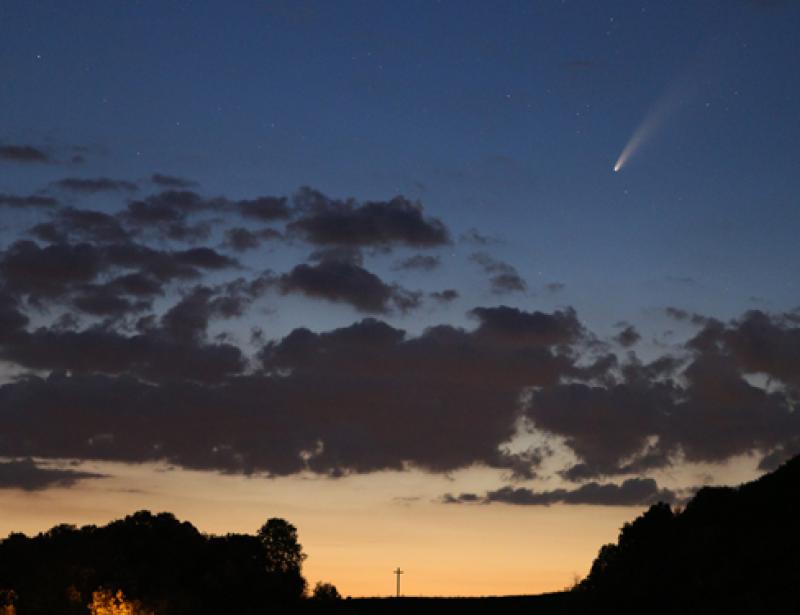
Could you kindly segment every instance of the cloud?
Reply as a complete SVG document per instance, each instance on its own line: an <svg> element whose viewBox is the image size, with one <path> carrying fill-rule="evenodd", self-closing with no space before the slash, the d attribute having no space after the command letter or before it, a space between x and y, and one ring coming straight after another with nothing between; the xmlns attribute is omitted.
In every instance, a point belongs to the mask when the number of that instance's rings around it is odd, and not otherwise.
<svg viewBox="0 0 800 615"><path fill-rule="evenodd" d="M44 150L30 145L9 145L0 145L0 160L2 160L19 163L47 163L52 161L49 156Z"/></svg>
<svg viewBox="0 0 800 615"><path fill-rule="evenodd" d="M334 302L347 303L364 313L387 313L394 307L404 311L417 307L420 302L419 295L406 290L396 285L387 284L374 274L354 263L340 260L325 260L315 265L302 264L295 266L292 270L280 277L280 288L283 293L301 293L310 297L319 298Z"/></svg>
<svg viewBox="0 0 800 615"><path fill-rule="evenodd" d="M345 201L333 200L311 189L305 189L294 198L300 217L288 225L290 231L313 244L326 245L383 246L405 245L424 248L444 245L450 242L449 232L442 221L426 217L421 205L398 196L391 200L360 203L351 200Z"/></svg>
<svg viewBox="0 0 800 615"><path fill-rule="evenodd" d="M473 228L472 227L458 237L461 242L482 246L494 245L504 243L501 239L480 233L477 229Z"/></svg>
<svg viewBox="0 0 800 615"><path fill-rule="evenodd" d="M475 308L469 313L480 321L476 335L511 345L528 346L554 346L575 344L584 337L585 331L573 309L558 310L550 314L538 311L530 312L506 306L487 308Z"/></svg>
<svg viewBox="0 0 800 615"><path fill-rule="evenodd" d="M641 336L633 325L626 325L621 332L614 337L614 340L622 346L626 348L630 347L637 343L641 338Z"/></svg>
<svg viewBox="0 0 800 615"><path fill-rule="evenodd" d="M66 243L74 239L106 243L111 242L123 242L129 239L130 235L116 217L97 210L78 209L71 207L65 207L57 210L52 217L52 221L38 224L28 231L34 236L42 240L54 243Z"/></svg>
<svg viewBox="0 0 800 615"><path fill-rule="evenodd" d="M111 290L108 286L95 286L100 275L118 275L137 274L160 283L178 279L191 279L200 277L203 271L217 271L237 268L239 264L236 260L205 247L174 251L161 251L131 242L98 245L91 243L57 243L43 247L32 241L22 240L14 243L0 255L0 277L6 292L18 297L26 297L29 302L39 305L44 301L66 301L75 294L85 296L76 306L89 306L92 294L97 300L100 289Z"/></svg>
<svg viewBox="0 0 800 615"><path fill-rule="evenodd" d="M30 457L7 461L0 461L0 489L21 489L27 491L36 491L56 487L71 487L80 480L104 478L104 475L67 469L48 468L39 466Z"/></svg>
<svg viewBox="0 0 800 615"><path fill-rule="evenodd" d="M116 216L135 233L143 230L154 232L160 237L173 240L193 242L208 238L211 232L211 223L206 220L193 223L188 222L189 216L205 212L223 212L228 205L224 199L206 199L194 192L185 190L169 190L128 203L126 209Z"/></svg>
<svg viewBox="0 0 800 615"><path fill-rule="evenodd" d="M679 322L689 322L694 325L702 325L706 323L708 319L700 314L692 313L680 308L672 307L666 307L664 310L667 316Z"/></svg>
<svg viewBox="0 0 800 615"><path fill-rule="evenodd" d="M448 494L443 497L444 503L499 503L528 506L548 506L556 504L617 506L645 506L660 502L673 503L677 501L677 496L673 491L659 488L655 480L648 478L631 478L619 484L590 482L573 489L558 489L547 491L536 491L526 488L515 488L508 486L488 492L483 496L472 493L463 493L457 496Z"/></svg>
<svg viewBox="0 0 800 615"><path fill-rule="evenodd" d="M453 301L457 299L460 295L457 290L453 289L446 289L441 291L435 291L430 294L431 298L441 303L448 303Z"/></svg>
<svg viewBox="0 0 800 615"><path fill-rule="evenodd" d="M394 270L410 270L431 271L440 266L441 262L439 256L429 255L417 254L398 261L394 266Z"/></svg>
<svg viewBox="0 0 800 615"><path fill-rule="evenodd" d="M55 296L64 294L72 285L91 282L104 267L99 252L90 244L70 245L66 244L52 245L41 249L35 242L23 240L15 242L0 257L0 274L4 280L6 289L14 293L38 296Z"/></svg>
<svg viewBox="0 0 800 615"><path fill-rule="evenodd" d="M236 203L236 210L244 217L253 219L265 222L269 222L288 218L291 214L286 197L269 197L267 196L249 200L241 200Z"/></svg>
<svg viewBox="0 0 800 615"><path fill-rule="evenodd" d="M139 190L135 183L123 180L117 180L104 177L98 178L64 178L52 184L60 189L87 194L93 194L101 192L133 192Z"/></svg>
<svg viewBox="0 0 800 615"><path fill-rule="evenodd" d="M242 227L236 227L225 230L225 246L237 252L242 252L258 248L263 241L280 239L283 237L281 233L275 229L269 228L260 229L255 231Z"/></svg>
<svg viewBox="0 0 800 615"><path fill-rule="evenodd" d="M159 173L154 173L150 179L151 182L163 188L176 189L186 189L191 188L197 185L197 183L193 181L178 177Z"/></svg>
<svg viewBox="0 0 800 615"><path fill-rule="evenodd" d="M271 341L265 332L250 339L255 356L233 334L259 327L246 316L269 291L346 304L365 314L393 315L418 308L424 299L447 304L460 296L456 287L423 294L384 280L364 264L378 252L401 247L434 248L450 240L446 226L404 198L376 202L336 201L307 188L293 197L209 198L171 182L155 182L159 191L126 203L121 212L57 206L45 196L5 196L5 207L31 207L39 223L28 231L36 240L14 240L0 252L0 356L21 378L0 387L0 455L18 458L65 457L135 461L161 459L189 467L241 472L291 473L307 469L331 475L417 467L440 473L481 463L517 477L534 476L543 458L528 452L503 452L519 428L561 443L575 456L575 464L560 470L563 479L582 481L639 476L682 460L720 462L742 454L759 454L767 466L798 448L800 419L795 411L800 363L800 315L753 311L727 322L668 307L669 316L697 326L692 340L644 363L631 349L640 333L631 327L616 332L622 347L601 343L569 307L547 312L498 305L473 308L471 329L439 324L412 336L388 323L369 319L331 330L314 332L301 328ZM309 250L307 263L291 262L283 274L251 273L227 251L242 252L283 236L294 246L279 258ZM482 251L470 257L489 275L496 293L526 288L515 268ZM397 262L402 269L422 270L437 265L439 257L421 251ZM534 495L566 502L578 495ZM211 236L220 249L206 246Z"/></svg>
<svg viewBox="0 0 800 615"><path fill-rule="evenodd" d="M540 345L528 349L505 340L443 325L413 337L383 322L370 319L319 334L301 328L263 346L254 370L248 371L236 347L209 344L201 334L207 317L239 312L213 302L232 290L220 288L213 293L200 289L189 293L159 322L130 337L96 327L77 332L38 329L2 346L4 359L32 369L52 371L48 378L29 376L0 387L0 455L106 459L132 462L159 459L187 467L243 472L294 473L307 468L327 475L404 468L409 464L438 473L479 463L509 470L522 460L498 448L515 434L520 388L527 385L551 386L572 369L572 360Z"/></svg>
<svg viewBox="0 0 800 615"><path fill-rule="evenodd" d="M144 327L140 334L126 335L104 326L95 326L81 330L62 329L41 327L31 332L24 331L18 332L5 341L0 352L2 359L32 370L62 371L80 374L103 374L136 377L152 382L163 382L176 379L200 382L220 382L230 375L241 373L245 366L245 360L239 348L233 345L208 343L196 331L197 322L177 326L168 319L160 326Z"/></svg>
<svg viewBox="0 0 800 615"><path fill-rule="evenodd" d="M702 354L694 357L680 375L680 381L664 377L674 366L665 361L662 373L638 369L622 371L630 380L599 386L581 383L562 384L533 392L527 404L526 416L539 431L560 437L580 460L563 475L572 480L583 480L594 477L636 473L669 465L679 458L694 462L722 462L734 456L761 451L770 451L800 436L800 419L785 394L770 392L747 382L730 359ZM641 379L631 379L638 374Z"/></svg>
<svg viewBox="0 0 800 615"><path fill-rule="evenodd" d="M771 315L758 310L746 312L743 317L725 324L711 319L704 319L704 327L687 345L705 355L719 355L729 358L741 370L746 373L762 373L794 386L800 386L800 328L793 314Z"/></svg>
<svg viewBox="0 0 800 615"><path fill-rule="evenodd" d="M515 268L509 264L495 259L485 252L476 252L470 255L470 261L479 265L490 278L492 292L500 295L515 292L523 292L527 289L527 285L524 279L520 276Z"/></svg>
<svg viewBox="0 0 800 615"><path fill-rule="evenodd" d="M0 193L0 207L23 208L52 208L58 206L58 201L53 197L38 195L32 195L22 196Z"/></svg>
<svg viewBox="0 0 800 615"><path fill-rule="evenodd" d="M552 282L545 284L545 288L548 292L555 293L562 291L566 285L560 282Z"/></svg>
<svg viewBox="0 0 800 615"><path fill-rule="evenodd" d="M364 260L363 251L358 246L335 246L333 247L325 247L314 250L309 256L309 260L313 262L337 262L348 263L359 266L363 266Z"/></svg>

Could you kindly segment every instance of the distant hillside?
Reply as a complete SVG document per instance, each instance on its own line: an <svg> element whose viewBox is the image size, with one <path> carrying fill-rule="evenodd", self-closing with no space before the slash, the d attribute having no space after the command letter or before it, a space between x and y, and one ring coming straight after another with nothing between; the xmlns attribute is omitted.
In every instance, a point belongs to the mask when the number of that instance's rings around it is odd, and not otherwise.
<svg viewBox="0 0 800 615"><path fill-rule="evenodd" d="M602 547L587 577L578 588L582 612L693 613L800 613L800 459L799 455L772 473L737 488L709 487L701 489L682 512L673 512L667 504L657 504L621 530L618 542Z"/></svg>

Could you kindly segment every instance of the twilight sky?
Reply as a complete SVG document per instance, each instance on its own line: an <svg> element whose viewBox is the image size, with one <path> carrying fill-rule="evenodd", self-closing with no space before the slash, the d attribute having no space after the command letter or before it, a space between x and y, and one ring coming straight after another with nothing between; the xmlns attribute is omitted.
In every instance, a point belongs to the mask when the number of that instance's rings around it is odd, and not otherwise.
<svg viewBox="0 0 800 615"><path fill-rule="evenodd" d="M613 540L621 523L658 499L679 503L700 485L747 480L800 450L800 300L798 296L800 205L800 73L797 69L800 4L789 0L458 2L59 2L10 1L0 4L0 367L0 533L41 531L58 522L102 523L141 508L171 511L209 532L254 531L269 516L284 516L299 527L309 580L332 580L345 595L391 593L394 565L405 567L404 590L417 594L505 594L558 590L586 572L600 544Z"/></svg>

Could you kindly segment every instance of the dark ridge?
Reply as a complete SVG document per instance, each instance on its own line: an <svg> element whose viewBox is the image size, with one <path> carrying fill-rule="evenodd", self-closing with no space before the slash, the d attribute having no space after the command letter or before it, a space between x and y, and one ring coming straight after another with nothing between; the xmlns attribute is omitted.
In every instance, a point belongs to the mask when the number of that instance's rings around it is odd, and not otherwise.
<svg viewBox="0 0 800 615"><path fill-rule="evenodd" d="M800 613L800 547L800 459L799 455L772 473L738 487L708 487L701 489L683 510L674 510L664 503L655 504L645 513L622 528L617 543L602 546L587 577L574 591L583 604L582 612L649 613Z"/></svg>

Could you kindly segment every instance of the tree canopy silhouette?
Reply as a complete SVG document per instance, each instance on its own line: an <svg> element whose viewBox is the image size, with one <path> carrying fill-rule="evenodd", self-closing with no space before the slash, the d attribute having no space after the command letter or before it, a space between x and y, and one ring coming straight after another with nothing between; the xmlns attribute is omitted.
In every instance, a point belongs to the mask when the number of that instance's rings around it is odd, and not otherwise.
<svg viewBox="0 0 800 615"><path fill-rule="evenodd" d="M800 459L799 455L774 472L737 488L709 487L701 489L682 511L674 511L665 503L655 504L642 515L622 528L617 543L602 546L589 574L575 591L584 597L581 608L584 612L729 613L800 612L800 533L797 526L800 515Z"/></svg>
<svg viewBox="0 0 800 615"><path fill-rule="evenodd" d="M260 535L230 534L223 536L204 536L188 522L181 522L169 513L153 514L147 511L141 511L102 527L60 525L31 538L14 533L0 542L0 589L5 597L12 596L18 615L85 614L95 592L102 590L112 596L121 591L128 600L141 605L141 609L164 615L191 613L261 613L271 608L288 609L303 597L306 585L300 567L303 557L294 526L280 519L271 519L265 526L270 528L269 536L280 539L265 544Z"/></svg>

